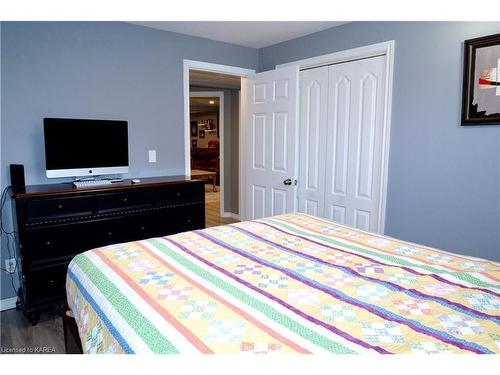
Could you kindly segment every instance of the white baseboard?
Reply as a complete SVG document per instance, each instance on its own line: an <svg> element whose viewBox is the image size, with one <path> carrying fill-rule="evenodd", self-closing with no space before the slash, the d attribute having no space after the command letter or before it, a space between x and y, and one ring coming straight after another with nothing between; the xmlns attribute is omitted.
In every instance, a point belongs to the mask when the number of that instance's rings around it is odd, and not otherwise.
<svg viewBox="0 0 500 375"><path fill-rule="evenodd" d="M16 305L17 297L13 297L9 298L0 300L0 311L3 311L11 309L16 308Z"/></svg>
<svg viewBox="0 0 500 375"><path fill-rule="evenodd" d="M221 212L221 217L227 218L231 218L235 220L240 220L240 218L239 214L237 214L230 212L223 212L222 214Z"/></svg>

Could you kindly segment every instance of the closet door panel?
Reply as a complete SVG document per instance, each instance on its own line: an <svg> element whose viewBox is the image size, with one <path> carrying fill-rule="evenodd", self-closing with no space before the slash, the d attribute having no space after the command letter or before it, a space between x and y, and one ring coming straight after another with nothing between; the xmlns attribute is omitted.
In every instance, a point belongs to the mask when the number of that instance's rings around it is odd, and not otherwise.
<svg viewBox="0 0 500 375"><path fill-rule="evenodd" d="M358 122L356 152L356 171L355 198L364 198L369 200L372 198L373 186L373 170L375 162L374 157L375 130L376 120L377 79L372 73L367 73L360 81L360 94L358 112L357 116Z"/></svg>
<svg viewBox="0 0 500 375"><path fill-rule="evenodd" d="M327 208L328 218L337 222L346 223L350 221L348 206L348 189L349 185L348 180L351 176L351 172L349 169L349 153L352 148L350 144L352 141L350 134L352 127L352 117L351 112L353 91L357 90L353 83L353 78L347 69L338 69L336 65L334 70L329 67L329 92L327 134L326 169L325 203Z"/></svg>
<svg viewBox="0 0 500 375"><path fill-rule="evenodd" d="M379 227L381 169L382 165L383 115L385 57L381 56L329 66L329 91L327 137L326 178L325 199L326 212L330 219L365 230L377 232Z"/></svg>
<svg viewBox="0 0 500 375"><path fill-rule="evenodd" d="M330 194L346 197L347 191L348 147L350 120L351 82L347 77L342 75L333 85L333 95L331 104L333 105L334 111L331 122L332 126L329 130L328 155L329 169L328 167L329 177L331 181L331 187Z"/></svg>
<svg viewBox="0 0 500 375"><path fill-rule="evenodd" d="M322 67L300 72L300 124L299 149L300 156L299 161L298 204L299 211L318 216L324 216L325 165L327 108L328 102L328 67Z"/></svg>

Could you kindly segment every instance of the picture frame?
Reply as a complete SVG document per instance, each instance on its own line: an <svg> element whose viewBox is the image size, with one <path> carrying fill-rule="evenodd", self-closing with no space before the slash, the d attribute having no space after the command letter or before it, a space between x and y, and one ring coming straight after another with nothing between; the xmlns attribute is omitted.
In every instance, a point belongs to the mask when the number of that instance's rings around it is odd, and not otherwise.
<svg viewBox="0 0 500 375"><path fill-rule="evenodd" d="M464 41L464 68L462 94L462 108L461 125L466 126L489 125L500 125L500 33Z"/></svg>
<svg viewBox="0 0 500 375"><path fill-rule="evenodd" d="M193 137L197 137L198 133L198 125L197 121L192 121L190 122L191 130L191 136Z"/></svg>
<svg viewBox="0 0 500 375"><path fill-rule="evenodd" d="M199 138L205 138L205 130L201 129L203 130L199 130Z"/></svg>

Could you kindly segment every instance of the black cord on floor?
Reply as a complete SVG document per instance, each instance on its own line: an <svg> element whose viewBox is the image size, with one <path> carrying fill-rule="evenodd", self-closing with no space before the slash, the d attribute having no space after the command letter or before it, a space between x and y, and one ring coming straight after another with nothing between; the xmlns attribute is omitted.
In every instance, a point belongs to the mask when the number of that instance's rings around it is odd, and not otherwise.
<svg viewBox="0 0 500 375"><path fill-rule="evenodd" d="M16 264L14 270L10 271L0 266L0 270L10 275L10 279L11 285L16 295L17 295L17 291L14 284L14 276L17 272L18 268L18 262L16 256L15 256L17 252L16 245L18 245L17 232L13 230L11 231L7 231L4 226L3 219L3 212L5 204L9 195L10 186L6 186L3 191L0 198L0 242L1 244L1 239L4 235L6 238L6 246L9 259L16 258Z"/></svg>

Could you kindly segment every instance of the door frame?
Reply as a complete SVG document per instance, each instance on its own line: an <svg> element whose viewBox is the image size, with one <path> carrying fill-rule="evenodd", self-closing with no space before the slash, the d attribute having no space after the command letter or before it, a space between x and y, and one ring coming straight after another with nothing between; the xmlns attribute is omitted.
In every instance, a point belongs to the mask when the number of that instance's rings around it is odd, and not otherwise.
<svg viewBox="0 0 500 375"><path fill-rule="evenodd" d="M385 227L387 198L388 170L389 158L392 104L393 80L394 64L394 57L395 41L391 40L383 42L360 47L318 56L277 65L276 68L286 67L292 65L298 65L299 70L309 69L322 66L336 64L349 61L385 55L386 57L386 75L385 79L384 114L383 118L382 161L380 189L379 211L378 224L378 233L385 233Z"/></svg>
<svg viewBox="0 0 500 375"><path fill-rule="evenodd" d="M219 117L217 125L219 129L219 175L220 180L219 184L220 200L220 214L223 218L225 213L224 208L224 144L224 115L225 117L224 108L224 91L194 91L190 93L190 98L195 97L219 97L218 115ZM191 165L190 166L190 173L191 171Z"/></svg>
<svg viewBox="0 0 500 375"><path fill-rule="evenodd" d="M184 144L185 176L191 177L190 148L190 105L189 74L189 70L196 70L219 73L241 77L239 112L239 174L238 178L239 184L238 195L239 215L233 213L223 212L222 197L221 198L221 217L231 217L237 220L241 217L245 217L242 213L242 204L244 201L244 182L243 178L245 171L245 166L242 161L245 154L244 138L242 136L244 113L246 105L246 97L243 95L244 91L242 88L245 83L245 78L251 74L255 74L256 70L226 65L218 64L186 59L183 60L183 87L184 109Z"/></svg>

